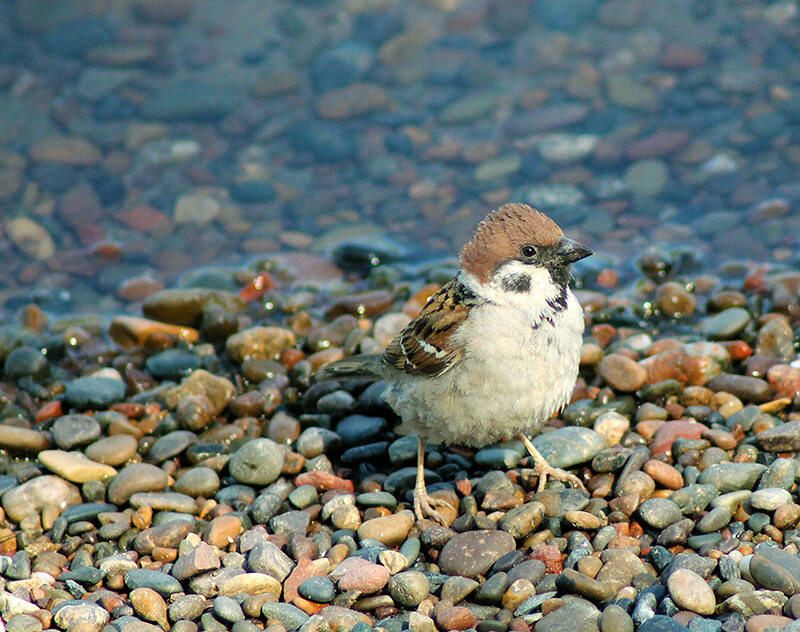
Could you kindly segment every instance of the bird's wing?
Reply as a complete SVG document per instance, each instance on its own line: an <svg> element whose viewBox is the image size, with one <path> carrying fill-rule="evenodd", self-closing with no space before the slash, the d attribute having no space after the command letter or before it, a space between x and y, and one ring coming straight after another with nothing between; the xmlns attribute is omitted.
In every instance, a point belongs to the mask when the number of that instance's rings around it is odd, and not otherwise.
<svg viewBox="0 0 800 632"><path fill-rule="evenodd" d="M381 356L384 363L394 368L410 374L437 376L444 373L461 359L464 351L451 343L451 336L466 319L471 309L477 302L475 295L463 286L456 277L443 286L428 302L416 318L409 323L392 341Z"/></svg>

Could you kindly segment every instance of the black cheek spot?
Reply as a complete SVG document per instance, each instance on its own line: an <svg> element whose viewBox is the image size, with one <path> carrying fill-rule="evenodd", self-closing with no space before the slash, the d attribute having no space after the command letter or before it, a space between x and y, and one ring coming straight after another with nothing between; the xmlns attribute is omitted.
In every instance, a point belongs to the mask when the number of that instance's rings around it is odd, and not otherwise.
<svg viewBox="0 0 800 632"><path fill-rule="evenodd" d="M503 278L501 285L503 290L507 292L526 293L530 291L531 283L530 277L526 274L517 274Z"/></svg>

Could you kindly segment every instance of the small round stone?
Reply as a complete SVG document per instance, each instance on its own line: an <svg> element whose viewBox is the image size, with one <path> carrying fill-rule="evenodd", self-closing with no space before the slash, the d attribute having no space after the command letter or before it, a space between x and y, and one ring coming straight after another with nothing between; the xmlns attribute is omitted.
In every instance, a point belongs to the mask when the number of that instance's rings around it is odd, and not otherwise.
<svg viewBox="0 0 800 632"><path fill-rule="evenodd" d="M298 587L298 593L303 597L316 603L330 603L334 598L336 593L334 583L326 577L310 577L302 582Z"/></svg>
<svg viewBox="0 0 800 632"><path fill-rule="evenodd" d="M211 498L220 487L220 481L219 476L213 469L205 467L199 466L187 470L176 480L172 487L173 491L193 497L198 497Z"/></svg>
<svg viewBox="0 0 800 632"><path fill-rule="evenodd" d="M74 379L66 384L65 396L68 404L79 409L92 409L101 410L125 398L126 388L123 379L95 376L87 376Z"/></svg>
<svg viewBox="0 0 800 632"><path fill-rule="evenodd" d="M748 500L749 504L756 510L772 512L776 510L779 506L792 502L792 496L788 491L782 488L774 487L770 488L758 489L751 494Z"/></svg>
<svg viewBox="0 0 800 632"><path fill-rule="evenodd" d="M245 620L245 616L240 605L231 597L220 595L215 598L213 602L213 611L217 618L230 624Z"/></svg>
<svg viewBox="0 0 800 632"><path fill-rule="evenodd" d="M428 595L430 586L428 578L426 575L418 571L409 570L401 572L393 576L389 583L389 592L395 602L405 608L416 608L423 599Z"/></svg>
<svg viewBox="0 0 800 632"><path fill-rule="evenodd" d="M116 505L124 505L133 494L138 492L159 491L168 486L169 478L166 472L154 465L145 463L136 463L127 466L119 472L109 485L107 491L108 501Z"/></svg>
<svg viewBox="0 0 800 632"><path fill-rule="evenodd" d="M470 531L457 534L449 540L442 549L439 558L439 564L443 572L450 575L458 575L466 577L475 577L483 574L503 555L517 548L513 535L502 531L482 531Z"/></svg>
<svg viewBox="0 0 800 632"><path fill-rule="evenodd" d="M70 450L80 446L87 445L100 437L101 431L100 424L93 418L86 415L78 414L72 414L60 417L54 422L51 428L53 439L57 446L63 450Z"/></svg>
<svg viewBox="0 0 800 632"><path fill-rule="evenodd" d="M132 606L137 614L145 620L154 622L164 627L168 627L167 612L167 606L164 600L160 594L151 588L145 587L139 587L130 591L129 598Z"/></svg>
<svg viewBox="0 0 800 632"><path fill-rule="evenodd" d="M124 464L136 453L138 445L136 440L133 436L126 434L120 434L101 438L87 446L84 451L85 455L94 461L112 466L118 466Z"/></svg>
<svg viewBox="0 0 800 632"><path fill-rule="evenodd" d="M677 606L702 615L709 615L715 613L716 599L713 591L707 582L695 572L684 568L679 568L670 575L666 585L670 595Z"/></svg>
<svg viewBox="0 0 800 632"><path fill-rule="evenodd" d="M682 519L683 516L680 508L674 501L664 498L651 498L642 503L638 510L641 518L648 524L656 529L663 529L672 524Z"/></svg>
<svg viewBox="0 0 800 632"><path fill-rule="evenodd" d="M270 439L258 438L247 442L234 453L228 463L228 468L232 477L238 482L246 484L266 486L276 480L283 469L284 457L284 451L279 445Z"/></svg>

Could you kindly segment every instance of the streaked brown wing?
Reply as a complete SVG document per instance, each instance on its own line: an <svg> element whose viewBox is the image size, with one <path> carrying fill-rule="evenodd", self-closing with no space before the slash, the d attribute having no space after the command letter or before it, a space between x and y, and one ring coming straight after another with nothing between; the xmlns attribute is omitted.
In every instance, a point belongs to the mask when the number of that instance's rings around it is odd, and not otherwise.
<svg viewBox="0 0 800 632"><path fill-rule="evenodd" d="M462 351L453 347L450 343L450 337L468 316L470 310L475 304L475 296L465 288L457 279L453 279L441 288L428 302L417 317L402 330L389 345L382 355L383 362L395 368L408 373L432 376L441 375L461 359Z"/></svg>

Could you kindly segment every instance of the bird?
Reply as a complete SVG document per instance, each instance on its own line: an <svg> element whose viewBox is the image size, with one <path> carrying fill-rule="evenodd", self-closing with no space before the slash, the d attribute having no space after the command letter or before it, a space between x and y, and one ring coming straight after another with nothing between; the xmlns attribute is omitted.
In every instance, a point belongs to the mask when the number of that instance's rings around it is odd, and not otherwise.
<svg viewBox="0 0 800 632"><path fill-rule="evenodd" d="M429 517L443 524L443 500L429 495L424 480L425 441L478 448L515 437L520 439L532 458L540 491L549 477L584 488L577 476L549 464L528 437L539 432L544 423L569 403L578 373L584 326L583 310L569 286L572 276L570 265L594 253L586 246L567 237L552 218L524 203L508 203L487 214L460 252L458 273L431 296L423 308L380 354L357 354L326 365L317 372L316 380L381 379L385 381L384 400L403 421L399 429L418 434L417 473L413 497L416 518Z"/></svg>

